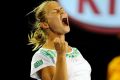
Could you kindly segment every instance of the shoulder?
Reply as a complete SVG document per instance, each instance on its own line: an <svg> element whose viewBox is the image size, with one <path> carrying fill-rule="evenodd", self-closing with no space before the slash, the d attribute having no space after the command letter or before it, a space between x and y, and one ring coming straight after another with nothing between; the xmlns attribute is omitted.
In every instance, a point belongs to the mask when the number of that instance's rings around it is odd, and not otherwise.
<svg viewBox="0 0 120 80"><path fill-rule="evenodd" d="M79 49L75 47L71 47L74 53L75 52L80 53Z"/></svg>
<svg viewBox="0 0 120 80"><path fill-rule="evenodd" d="M38 58L42 57L40 58L45 57L41 55L40 48L38 51L34 52L33 56L32 57L32 61L36 61L36 59L40 59Z"/></svg>
<svg viewBox="0 0 120 80"><path fill-rule="evenodd" d="M31 64L33 65L34 63L34 65L40 63L38 64L42 63L49 64L54 64L54 60L53 60L55 56L53 53L52 51L51 53L51 51L40 48L38 51L36 51L32 58Z"/></svg>
<svg viewBox="0 0 120 80"><path fill-rule="evenodd" d="M74 47L72 47L72 52L73 54L82 58L83 58L82 54L78 48Z"/></svg>
<svg viewBox="0 0 120 80"><path fill-rule="evenodd" d="M51 72L51 69L52 71L54 67L52 66L56 66L55 65L52 60L49 56L43 54L46 54L46 51L42 51L40 48L38 51L36 51L32 58L31 65L31 72L30 76L33 78L39 79L38 74L36 73L41 73L38 71L44 70L41 72L45 73L47 70L47 72ZM49 67L50 66L52 67Z"/></svg>
<svg viewBox="0 0 120 80"><path fill-rule="evenodd" d="M33 58L35 57L42 56L40 57L52 58L56 57L56 55L54 51L48 49L40 48L38 51L37 50L33 56Z"/></svg>

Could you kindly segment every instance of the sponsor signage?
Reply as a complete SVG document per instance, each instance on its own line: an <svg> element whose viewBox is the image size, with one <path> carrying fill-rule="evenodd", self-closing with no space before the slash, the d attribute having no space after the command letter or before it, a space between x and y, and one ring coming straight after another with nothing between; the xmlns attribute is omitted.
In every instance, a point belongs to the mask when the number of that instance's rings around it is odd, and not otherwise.
<svg viewBox="0 0 120 80"><path fill-rule="evenodd" d="M80 27L85 29L88 30L96 32L107 33L113 34L120 33L120 0L58 0L58 1L68 14L70 18L73 22L78 24L79 26Z"/></svg>

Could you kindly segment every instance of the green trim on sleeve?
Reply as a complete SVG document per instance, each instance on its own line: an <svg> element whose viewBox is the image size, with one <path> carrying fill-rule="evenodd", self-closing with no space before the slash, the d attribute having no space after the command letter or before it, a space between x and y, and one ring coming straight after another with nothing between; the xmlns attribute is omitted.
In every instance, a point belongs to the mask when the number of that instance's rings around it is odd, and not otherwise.
<svg viewBox="0 0 120 80"><path fill-rule="evenodd" d="M49 50L41 50L41 54L42 54L47 57L52 58L56 57L55 53L53 51Z"/></svg>

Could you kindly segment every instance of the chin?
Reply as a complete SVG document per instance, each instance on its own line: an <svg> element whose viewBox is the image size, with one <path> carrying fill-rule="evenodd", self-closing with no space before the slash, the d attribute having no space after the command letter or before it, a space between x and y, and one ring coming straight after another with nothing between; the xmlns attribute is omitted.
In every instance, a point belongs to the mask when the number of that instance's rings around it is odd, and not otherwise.
<svg viewBox="0 0 120 80"><path fill-rule="evenodd" d="M70 32L70 30L66 30L61 33L60 34L64 35Z"/></svg>
<svg viewBox="0 0 120 80"><path fill-rule="evenodd" d="M71 32L70 31L70 29L68 29L64 32L67 33Z"/></svg>
<svg viewBox="0 0 120 80"><path fill-rule="evenodd" d="M66 31L67 33L70 32L70 28L71 27L67 26Z"/></svg>

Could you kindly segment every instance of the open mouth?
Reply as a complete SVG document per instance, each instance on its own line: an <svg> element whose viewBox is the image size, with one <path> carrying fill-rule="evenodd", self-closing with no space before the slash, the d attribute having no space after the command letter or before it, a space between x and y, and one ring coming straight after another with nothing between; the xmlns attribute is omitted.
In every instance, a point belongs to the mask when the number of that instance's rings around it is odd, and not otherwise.
<svg viewBox="0 0 120 80"><path fill-rule="evenodd" d="M68 19L67 18L63 18L62 21L63 24L67 26L69 25Z"/></svg>

